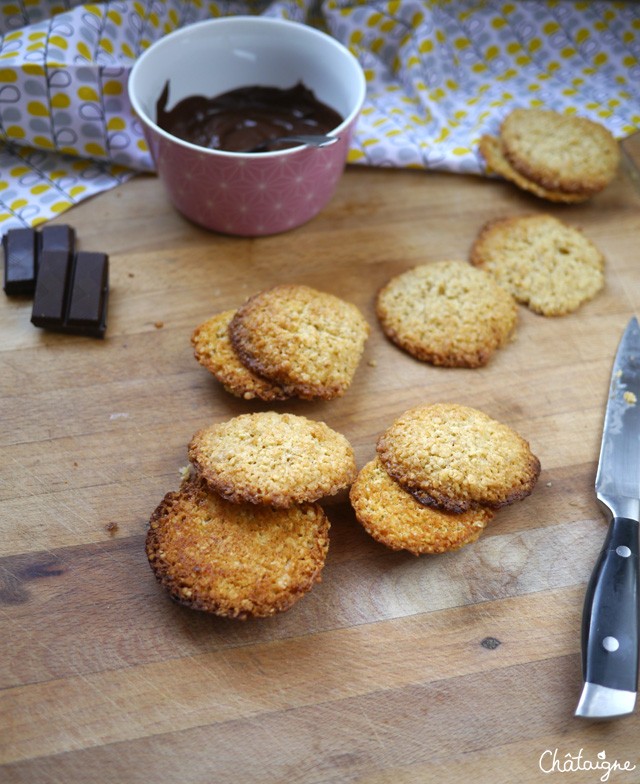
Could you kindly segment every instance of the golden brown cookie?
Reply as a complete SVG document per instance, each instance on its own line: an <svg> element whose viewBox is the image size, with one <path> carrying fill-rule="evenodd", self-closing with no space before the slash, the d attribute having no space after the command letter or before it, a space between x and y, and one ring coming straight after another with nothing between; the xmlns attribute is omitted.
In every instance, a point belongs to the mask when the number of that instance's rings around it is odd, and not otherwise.
<svg viewBox="0 0 640 784"><path fill-rule="evenodd" d="M477 409L455 404L438 403L416 407L404 413L378 439L377 452L386 471L422 503L456 513L484 506L496 508L512 503L530 494L537 480L540 470L539 460L532 453L527 442L508 426L496 421Z"/></svg>
<svg viewBox="0 0 640 784"><path fill-rule="evenodd" d="M477 540L488 523L495 516L493 510L483 507L460 514L447 513L422 504L389 476L378 457L364 466L351 487L350 499L358 520L369 534L379 542L394 550L407 550L416 555L440 553L458 549L467 544Z"/></svg>
<svg viewBox="0 0 640 784"><path fill-rule="evenodd" d="M492 221L485 225L472 246L470 258L471 263L491 273L504 288L510 291L517 300L536 312L546 316L559 316L572 312L585 302L593 298L604 285L604 258L600 251L578 230L549 215L540 214L508 218Z"/></svg>
<svg viewBox="0 0 640 784"><path fill-rule="evenodd" d="M196 433L189 444L189 458L197 471L205 480L211 489L230 501L285 507L298 503L315 501L323 496L332 495L349 486L357 473L353 449L345 437L324 423L288 413L261 412L241 415L225 422L213 425Z"/></svg>
<svg viewBox="0 0 640 784"><path fill-rule="evenodd" d="M493 276L462 261L441 261L417 266L391 279L379 292L376 299L376 313L386 335L396 344L418 359L442 366L455 367L478 367L486 364L496 350L505 345L517 321L517 306L512 296L498 284Z"/></svg>
<svg viewBox="0 0 640 784"><path fill-rule="evenodd" d="M213 316L195 329L191 339L196 360L213 374L228 392L238 397L249 399L257 398L265 401L284 400L290 397L287 390L256 375L241 363L231 344L228 333L228 326L236 310L227 310Z"/></svg>
<svg viewBox="0 0 640 784"><path fill-rule="evenodd" d="M320 506L307 504L282 510L248 504L233 504L210 492L200 479L185 482L179 492L169 492L152 514L146 539L146 554L155 576L175 600L192 608L234 618L266 617L288 609L320 580L328 548L329 522Z"/></svg>
<svg viewBox="0 0 640 784"><path fill-rule="evenodd" d="M293 389L298 397L330 399L343 395L350 385L364 348L369 332L369 326L357 307L339 298L303 285L290 284L277 286L254 295L237 311L229 326L229 333L233 347L243 364L259 375L280 386Z"/></svg>
<svg viewBox="0 0 640 784"><path fill-rule="evenodd" d="M589 192L583 193L570 193L549 190L528 179L514 169L504 155L500 139L494 136L485 135L480 138L479 149L487 164L489 171L499 175L513 183L520 188L548 201L560 203L578 203L586 201L593 195Z"/></svg>
<svg viewBox="0 0 640 784"><path fill-rule="evenodd" d="M606 187L615 176L620 162L619 147L613 135L603 126L586 118L535 108L530 109L520 108L511 112L503 121L500 130L502 151L512 167L526 178L549 190L573 193L595 193Z"/></svg>

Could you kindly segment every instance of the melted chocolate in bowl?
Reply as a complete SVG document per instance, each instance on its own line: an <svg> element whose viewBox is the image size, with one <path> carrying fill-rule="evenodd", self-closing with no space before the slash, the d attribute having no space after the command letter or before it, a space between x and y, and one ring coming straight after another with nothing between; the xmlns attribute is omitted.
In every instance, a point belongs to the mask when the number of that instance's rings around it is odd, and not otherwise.
<svg viewBox="0 0 640 784"><path fill-rule="evenodd" d="M179 101L173 109L166 111L169 88L168 81L156 105L156 123L164 130L174 136L198 146L232 152L270 151L284 149L298 145L291 142L273 142L279 137L297 134L324 134L335 128L344 120L337 112L317 99L312 91L300 82L288 89L258 86L242 87L214 97L191 96Z"/></svg>

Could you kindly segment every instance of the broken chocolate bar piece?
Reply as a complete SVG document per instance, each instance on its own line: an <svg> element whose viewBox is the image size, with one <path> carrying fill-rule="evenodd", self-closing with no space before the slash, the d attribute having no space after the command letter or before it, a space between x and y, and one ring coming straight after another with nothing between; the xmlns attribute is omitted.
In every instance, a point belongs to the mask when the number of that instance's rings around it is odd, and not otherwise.
<svg viewBox="0 0 640 784"><path fill-rule="evenodd" d="M54 225L44 227L40 232L30 228L11 229L3 236L2 241L4 252L4 290L7 295L33 295L38 272L40 258L43 252L50 250L65 250L72 254L75 246L75 231L69 225Z"/></svg>
<svg viewBox="0 0 640 784"><path fill-rule="evenodd" d="M106 317L108 294L108 255L101 253L80 251L75 254L67 251L49 250L41 255L31 320L34 325L49 330L98 337L103 337L106 329Z"/></svg>
<svg viewBox="0 0 640 784"><path fill-rule="evenodd" d="M83 332L90 329L92 334L104 335L106 327L106 308L108 292L108 258L106 254L98 252L80 252L76 254L74 276L67 318L69 326Z"/></svg>
<svg viewBox="0 0 640 784"><path fill-rule="evenodd" d="M38 238L36 231L29 228L10 229L3 237L2 242L4 253L4 290L7 295L33 294L37 272Z"/></svg>
<svg viewBox="0 0 640 784"><path fill-rule="evenodd" d="M70 225L47 225L40 230L39 235L39 253L41 254L49 250L65 250L73 254L75 247L75 231Z"/></svg>
<svg viewBox="0 0 640 784"><path fill-rule="evenodd" d="M66 314L72 257L68 251L52 250L42 255L36 286L31 320L34 325L45 328L53 328L62 323Z"/></svg>

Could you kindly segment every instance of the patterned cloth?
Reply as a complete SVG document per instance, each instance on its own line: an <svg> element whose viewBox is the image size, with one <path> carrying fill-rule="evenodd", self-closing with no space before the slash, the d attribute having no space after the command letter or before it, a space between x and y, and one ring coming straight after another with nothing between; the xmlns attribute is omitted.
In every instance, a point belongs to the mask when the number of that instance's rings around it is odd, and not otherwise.
<svg viewBox="0 0 640 784"><path fill-rule="evenodd" d="M152 171L154 166L127 97L128 73L137 56L155 40L184 25L219 16L245 14L276 16L318 26L349 47L362 64L367 80L367 98L349 156L349 163L485 174L485 168L476 146L482 132L496 132L502 117L515 106L540 106L587 116L605 125L620 139L640 127L640 2L557 0L392 0L368 2L361 0L296 0L208 2L204 0L121 0L85 5L76 0L3 0L0 13L0 233L16 226L37 225L89 196L123 182L137 171Z"/></svg>

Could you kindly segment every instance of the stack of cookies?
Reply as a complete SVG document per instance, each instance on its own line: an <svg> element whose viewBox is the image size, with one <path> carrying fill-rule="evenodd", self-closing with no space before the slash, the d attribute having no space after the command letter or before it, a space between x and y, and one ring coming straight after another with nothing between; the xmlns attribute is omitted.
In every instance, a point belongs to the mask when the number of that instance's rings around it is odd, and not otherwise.
<svg viewBox="0 0 640 784"><path fill-rule="evenodd" d="M512 111L502 122L498 136L485 135L480 139L479 149L490 170L536 196L555 202L568 203L584 202L606 187L615 176L620 160L619 146L611 133L602 125L583 117L562 114L549 110L520 108Z"/></svg>
<svg viewBox="0 0 640 784"><path fill-rule="evenodd" d="M214 375L231 394L247 399L257 398L266 401L282 400L293 398L329 400L343 395L350 385L360 360L369 331L369 326L357 307L335 296L303 285L281 285L259 292L246 301L237 311L230 310L217 314L196 328L191 338L196 359Z"/></svg>
<svg viewBox="0 0 640 784"><path fill-rule="evenodd" d="M475 409L456 404L439 403L410 409L395 421L380 437L377 444L377 456L360 471L350 490L350 499L358 520L373 538L391 548L407 550L415 554L438 553L457 549L477 539L499 508L524 498L532 492L540 473L540 464L525 440L508 426Z"/></svg>
<svg viewBox="0 0 640 784"><path fill-rule="evenodd" d="M416 358L438 366L475 368L485 365L497 349L505 345L512 333L517 320L517 307L514 299L493 276L462 261L441 261L417 266L390 279L378 293L376 299L376 314L384 332L390 340Z"/></svg>
<svg viewBox="0 0 640 784"><path fill-rule="evenodd" d="M356 475L355 453L345 437L321 422L286 413L264 412L242 415L196 432L188 447L191 469L178 492L169 492L151 516L146 543L146 554L155 576L175 600L190 607L233 618L266 617L287 609L319 582L328 549L329 522L318 500L348 487Z"/></svg>

